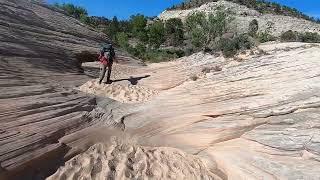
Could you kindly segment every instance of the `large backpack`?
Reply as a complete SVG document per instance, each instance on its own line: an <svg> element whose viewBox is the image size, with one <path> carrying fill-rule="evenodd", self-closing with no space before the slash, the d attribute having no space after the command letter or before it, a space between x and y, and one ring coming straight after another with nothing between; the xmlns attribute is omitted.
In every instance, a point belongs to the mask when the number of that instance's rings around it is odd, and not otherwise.
<svg viewBox="0 0 320 180"><path fill-rule="evenodd" d="M106 52L110 52L109 53L111 57L109 58L114 58L112 57L114 54L114 50L112 44L103 44L101 48L101 49L100 53L102 54Z"/></svg>

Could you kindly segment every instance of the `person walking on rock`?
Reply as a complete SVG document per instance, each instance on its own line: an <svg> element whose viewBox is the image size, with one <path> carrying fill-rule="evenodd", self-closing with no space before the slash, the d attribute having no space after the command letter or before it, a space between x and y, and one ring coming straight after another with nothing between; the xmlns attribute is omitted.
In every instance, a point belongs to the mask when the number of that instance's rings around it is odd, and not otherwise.
<svg viewBox="0 0 320 180"><path fill-rule="evenodd" d="M110 79L112 69L113 61L115 57L115 53L112 44L107 44L103 46L100 52L99 59L99 60L101 64L101 69L100 73L99 84L101 84L105 76L106 70L108 68L107 78L107 82L105 83L111 84L112 82Z"/></svg>

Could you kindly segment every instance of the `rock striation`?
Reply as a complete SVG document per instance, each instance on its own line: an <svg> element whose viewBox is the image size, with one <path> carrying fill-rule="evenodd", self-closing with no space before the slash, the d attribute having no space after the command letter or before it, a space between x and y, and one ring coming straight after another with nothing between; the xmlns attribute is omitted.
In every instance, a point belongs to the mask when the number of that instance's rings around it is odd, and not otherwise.
<svg viewBox="0 0 320 180"><path fill-rule="evenodd" d="M35 171L46 173L46 163L50 168L61 161L68 148L57 140L63 136L92 125L96 122L90 117L90 113L95 107L97 101L93 98L72 89L74 87L87 81L88 77L83 74L79 62L76 58L77 54L85 51L96 53L99 43L107 40L105 36L87 27L76 20L49 6L22 0L0 0L0 114L0 161L1 167L0 180L6 176L10 179L21 179L20 175L26 179L34 179L33 175ZM43 164L42 159L46 159Z"/></svg>
<svg viewBox="0 0 320 180"><path fill-rule="evenodd" d="M106 37L82 24L76 20L51 7L22 0L1 0L0 5L0 129L0 179L57 179L80 178L96 179L114 178L123 179L127 178L174 179L181 177L187 179L199 178L204 179L319 179L320 159L319 109L320 105L320 61L320 45L299 43L266 43L253 50L239 55L234 59L226 59L218 54L214 55L199 53L173 61L144 66L129 57L120 56L121 63L114 66L113 83L100 85L95 82L99 68L95 62L80 64L78 57L86 57L97 51L100 43L106 41ZM127 141L123 134L130 137ZM114 137L121 140L113 141Z"/></svg>
<svg viewBox="0 0 320 180"><path fill-rule="evenodd" d="M200 53L171 62L150 65L135 72L143 75L143 73L150 74L149 78L141 79L138 84L150 88L157 89L159 93L144 103L119 105L126 108L113 109L112 113L114 121L121 122L125 125L125 132L138 139L137 143L143 146L151 144L156 147L168 147L180 149L189 154L193 154L202 159L208 169L221 179L319 179L320 157L319 128L319 109L320 105L319 92L320 84L319 67L320 48L319 44L289 43L268 43L259 46L258 53L251 52L241 60L226 59L221 56ZM197 80L189 78L196 75ZM106 104L105 108L111 107Z"/></svg>

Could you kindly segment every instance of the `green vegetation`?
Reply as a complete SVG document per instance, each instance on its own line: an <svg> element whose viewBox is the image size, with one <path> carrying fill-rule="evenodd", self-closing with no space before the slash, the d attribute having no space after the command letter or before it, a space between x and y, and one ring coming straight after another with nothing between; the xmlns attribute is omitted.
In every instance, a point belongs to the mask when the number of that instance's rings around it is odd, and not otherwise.
<svg viewBox="0 0 320 180"><path fill-rule="evenodd" d="M235 33L229 28L233 18L227 11L218 10L215 14L195 13L190 15L184 23L179 19L176 18L165 21L149 18L143 15L139 14L131 16L129 20L119 21L116 17L109 19L102 17L88 17L86 9L70 4L54 5L64 10L67 14L76 18L88 25L106 34L117 46L131 54L145 61L154 62L166 61L196 52L203 51L213 53L220 51L226 57L233 57L241 51L249 49L255 46L258 41L260 43L277 40L277 38L271 35L274 28L272 22L267 22L267 27L265 31L259 31L259 22L255 19L250 22L247 33L243 34L239 34ZM320 35L316 33L300 33L289 31L283 33L280 38L283 41L320 42ZM243 1L237 0L232 1L252 7L256 7L255 3L261 3L254 0ZM194 6L194 2L203 2L203 0L192 0L185 4L185 7ZM278 13L283 13L280 9ZM276 5L272 5L274 8Z"/></svg>
<svg viewBox="0 0 320 180"><path fill-rule="evenodd" d="M298 40L298 33L295 32L291 30L287 31L283 33L282 33L280 37L282 41L289 42L299 41Z"/></svg>
<svg viewBox="0 0 320 180"><path fill-rule="evenodd" d="M251 21L249 25L249 32L248 32L250 36L255 37L256 37L259 27L258 23L259 22L255 19Z"/></svg>
<svg viewBox="0 0 320 180"><path fill-rule="evenodd" d="M264 43L270 41L274 41L276 40L276 36L275 38L271 33L273 29L274 23L269 21L268 23L267 21L267 28L264 30L266 31L260 32L257 34L257 39L260 43Z"/></svg>
<svg viewBox="0 0 320 180"><path fill-rule="evenodd" d="M300 33L295 31L293 31L290 30L283 33L282 33L280 37L281 41L286 42L298 42L315 43L320 43L320 35L317 33L308 32L304 33Z"/></svg>
<svg viewBox="0 0 320 180"><path fill-rule="evenodd" d="M149 40L149 44L150 44L152 48L159 48L161 44L163 44L165 41L165 27L162 21L157 21L153 23L148 27Z"/></svg>
<svg viewBox="0 0 320 180"><path fill-rule="evenodd" d="M85 18L89 16L88 15L87 10L81 7L77 6L74 5L69 3L68 4L64 4L66 3L59 5L61 4L56 3L55 5L54 3L54 6L63 10L69 15L77 19L82 19L82 20L87 19Z"/></svg>
<svg viewBox="0 0 320 180"><path fill-rule="evenodd" d="M186 31L187 37L189 37L193 46L194 49L199 50L197 49L209 48L208 45L215 40L215 38L222 36L222 34L226 33L227 29L227 25L231 20L231 19L226 13L222 11L218 11L215 15L213 14L209 14L208 17L203 13L195 13L189 16L186 20Z"/></svg>
<svg viewBox="0 0 320 180"><path fill-rule="evenodd" d="M317 33L308 32L304 33L299 33L299 38L301 42L312 43L320 43L320 35Z"/></svg>
<svg viewBox="0 0 320 180"><path fill-rule="evenodd" d="M243 50L250 49L255 46L255 44L253 38L246 34L242 34L238 35L233 36L235 37L229 38L224 38L223 36L219 42L219 48L222 52L225 57L232 57L237 54L237 53L239 50Z"/></svg>
<svg viewBox="0 0 320 180"><path fill-rule="evenodd" d="M182 22L181 19L175 18L174 18L167 20L165 23L165 31L167 42L169 46L177 46L182 45L184 38L184 27Z"/></svg>

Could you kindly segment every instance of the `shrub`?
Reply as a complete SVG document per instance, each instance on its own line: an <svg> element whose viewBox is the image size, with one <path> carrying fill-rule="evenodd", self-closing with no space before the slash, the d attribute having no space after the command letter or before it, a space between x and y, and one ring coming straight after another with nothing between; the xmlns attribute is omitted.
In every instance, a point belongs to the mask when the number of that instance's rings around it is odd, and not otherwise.
<svg viewBox="0 0 320 180"><path fill-rule="evenodd" d="M237 54L238 51L252 48L255 45L251 37L245 34L241 34L231 38L221 38L219 42L219 47L225 57L232 57Z"/></svg>
<svg viewBox="0 0 320 180"><path fill-rule="evenodd" d="M109 36L112 40L116 40L116 36L119 31L120 31L119 26L119 22L117 18L118 17L113 17L113 18L108 25L104 28L103 32L108 35L108 38Z"/></svg>
<svg viewBox="0 0 320 180"><path fill-rule="evenodd" d="M147 19L144 15L138 14L130 17L130 23L131 29L133 36L144 42L147 42L148 40L148 36L146 30L147 23Z"/></svg>
<svg viewBox="0 0 320 180"><path fill-rule="evenodd" d="M255 46L255 44L254 39L250 36L246 34L241 34L237 36L233 39L235 40L237 45L237 49L240 50L250 49Z"/></svg>
<svg viewBox="0 0 320 180"><path fill-rule="evenodd" d="M237 46L236 42L232 39L226 38L221 38L219 42L220 48L225 58L226 57L234 57L232 56L236 55L237 51Z"/></svg>
<svg viewBox="0 0 320 180"><path fill-rule="evenodd" d="M194 47L198 49L202 47L204 45L204 41L205 37L204 31L206 20L206 16L204 13L198 12L187 17L185 25L186 26L187 34L189 37L193 46Z"/></svg>
<svg viewBox="0 0 320 180"><path fill-rule="evenodd" d="M259 22L255 19L251 21L249 25L249 32L248 32L250 36L255 37L256 37L259 27L258 23Z"/></svg>
<svg viewBox="0 0 320 180"><path fill-rule="evenodd" d="M307 32L305 33L300 33L299 35L299 39L301 42L314 43L320 43L320 35L317 33Z"/></svg>
<svg viewBox="0 0 320 180"><path fill-rule="evenodd" d="M271 41L275 41L276 39L277 38L267 32L260 32L259 34L258 32L257 38L260 43L263 43Z"/></svg>
<svg viewBox="0 0 320 180"><path fill-rule="evenodd" d="M161 21L157 21L155 22L149 26L148 32L149 36L149 43L152 47L157 48L159 48L161 44L165 42L165 30L164 25Z"/></svg>
<svg viewBox="0 0 320 180"><path fill-rule="evenodd" d="M88 16L87 10L85 8L78 6L76 6L70 3L62 3L64 4L55 3L54 6L63 10L69 15L75 17L76 19L80 19L81 16Z"/></svg>
<svg viewBox="0 0 320 180"><path fill-rule="evenodd" d="M121 48L127 49L129 46L129 42L128 44L129 38L127 34L128 33L123 32L119 32L121 33L117 33L116 37L117 43Z"/></svg>
<svg viewBox="0 0 320 180"><path fill-rule="evenodd" d="M187 33L193 45L196 49L203 48L204 48L210 44L216 37L219 37L226 32L227 28L227 25L232 19L223 11L218 10L216 14L209 14L207 19L205 14L203 13L195 13L187 17L186 22L186 27Z"/></svg>
<svg viewBox="0 0 320 180"><path fill-rule="evenodd" d="M198 76L196 75L191 75L190 78L193 82L194 81L198 80Z"/></svg>
<svg viewBox="0 0 320 180"><path fill-rule="evenodd" d="M268 27L264 30L266 31L260 32L258 33L256 39L257 37L257 39L260 43L264 43L270 41L275 41L276 39L276 37L271 34L272 32L273 27L274 29L274 23L270 21L268 21L266 25Z"/></svg>
<svg viewBox="0 0 320 180"><path fill-rule="evenodd" d="M281 41L291 42L296 41L298 41L298 33L291 30L290 30L288 31L287 31L283 33L282 33L280 37Z"/></svg>
<svg viewBox="0 0 320 180"><path fill-rule="evenodd" d="M183 23L182 23L181 19L176 18L172 18L172 19L167 20L165 24L166 37L169 44L170 45L174 46L178 46L182 44L184 39Z"/></svg>

